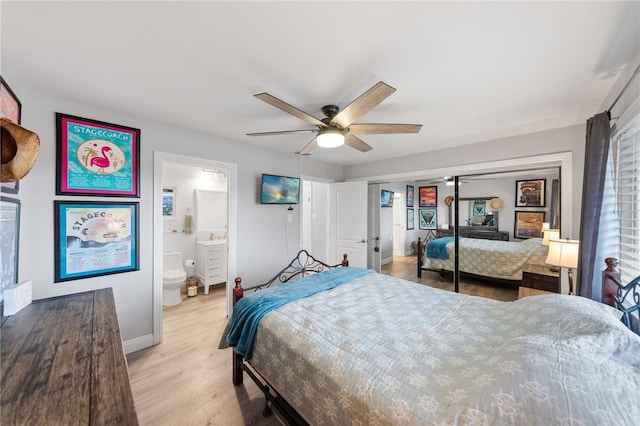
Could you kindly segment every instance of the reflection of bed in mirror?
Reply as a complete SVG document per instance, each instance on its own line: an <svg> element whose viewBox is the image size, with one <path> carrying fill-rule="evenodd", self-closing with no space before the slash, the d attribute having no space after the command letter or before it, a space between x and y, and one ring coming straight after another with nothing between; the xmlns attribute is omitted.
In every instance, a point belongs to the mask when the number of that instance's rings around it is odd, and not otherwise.
<svg viewBox="0 0 640 426"><path fill-rule="evenodd" d="M522 270L525 264L545 265L548 247L541 244L542 238L533 238L522 241L501 241L462 237L459 241L459 253L458 258L460 272L486 278L520 282L522 278ZM441 272L454 270L454 242L453 237L436 238L424 245L419 239L417 260L418 264L418 276L421 277L422 271L427 270Z"/></svg>

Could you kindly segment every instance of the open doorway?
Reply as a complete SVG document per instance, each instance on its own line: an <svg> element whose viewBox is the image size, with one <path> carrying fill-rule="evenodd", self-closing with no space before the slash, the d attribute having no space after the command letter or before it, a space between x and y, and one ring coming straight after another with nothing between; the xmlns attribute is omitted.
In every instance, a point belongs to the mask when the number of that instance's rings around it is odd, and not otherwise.
<svg viewBox="0 0 640 426"><path fill-rule="evenodd" d="M153 328L153 345L162 342L163 298L163 265L165 252L181 253L184 269L188 276L197 276L198 241L223 242L221 251L219 269L221 276L216 282L225 283L226 302L226 315L230 313L233 278L236 274L236 216L237 170L236 165L198 158L189 157L167 153L155 152L154 157L154 254L153 309L154 313ZM215 207L220 210L206 219L215 217L217 221L213 229L200 229L198 223L210 225L210 220L206 220L202 212L198 215L198 198L202 210L204 197L196 195L204 192L208 195L214 194L218 203L224 200L225 205ZM166 192L173 195L173 204L168 212L163 203L163 196ZM224 222L218 221L223 216Z"/></svg>

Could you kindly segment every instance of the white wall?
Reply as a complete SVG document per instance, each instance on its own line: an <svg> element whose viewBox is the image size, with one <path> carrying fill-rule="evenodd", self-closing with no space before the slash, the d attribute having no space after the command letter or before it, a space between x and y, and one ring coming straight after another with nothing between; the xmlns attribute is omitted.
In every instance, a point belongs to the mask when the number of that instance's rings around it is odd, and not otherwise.
<svg viewBox="0 0 640 426"><path fill-rule="evenodd" d="M108 287L113 287L122 335L125 341L150 335L152 331L153 245L160 243L153 238L153 152L158 151L236 164L238 168L237 226L238 230L237 271L246 283L260 282L271 276L297 252L300 239L299 208L293 207L292 222L286 222L286 207L258 205L257 190L262 172L295 176L306 174L339 181L343 179L342 168L295 155L284 155L246 144L223 140L215 136L83 105L68 102L62 99L41 96L22 87L18 76L6 75L23 106L22 125L40 135L41 143L39 157L30 173L20 183L20 191L17 196L22 202L19 275L21 280L29 279L33 280L33 298L37 299ZM132 272L53 284L54 252L53 200L96 200L109 201L115 198L55 196L56 144L55 111L141 129L140 184L140 270Z"/></svg>

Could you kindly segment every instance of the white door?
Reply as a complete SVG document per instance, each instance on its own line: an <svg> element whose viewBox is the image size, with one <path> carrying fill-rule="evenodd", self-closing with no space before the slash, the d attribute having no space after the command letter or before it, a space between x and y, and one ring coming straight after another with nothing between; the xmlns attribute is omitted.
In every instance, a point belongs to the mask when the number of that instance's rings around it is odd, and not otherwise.
<svg viewBox="0 0 640 426"><path fill-rule="evenodd" d="M404 209L404 194L398 193L394 193L393 216L393 256L404 256L405 229L404 220L405 222Z"/></svg>
<svg viewBox="0 0 640 426"><path fill-rule="evenodd" d="M381 270L381 242L380 238L381 188L381 184L371 184L368 188L368 227L367 238L368 242L367 247L367 268L380 272Z"/></svg>
<svg viewBox="0 0 640 426"><path fill-rule="evenodd" d="M352 182L334 183L330 184L329 215L329 243L330 263L342 261L343 253L348 255L350 266L367 268L367 182L363 181Z"/></svg>

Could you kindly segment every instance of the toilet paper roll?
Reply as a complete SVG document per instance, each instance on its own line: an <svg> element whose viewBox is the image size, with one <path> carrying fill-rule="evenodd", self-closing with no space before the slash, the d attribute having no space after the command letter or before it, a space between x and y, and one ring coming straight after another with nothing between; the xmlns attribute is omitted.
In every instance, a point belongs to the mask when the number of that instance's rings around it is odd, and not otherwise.
<svg viewBox="0 0 640 426"><path fill-rule="evenodd" d="M195 261L191 259L186 259L184 263L185 267L191 267L195 266Z"/></svg>

